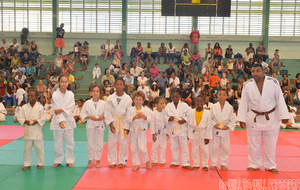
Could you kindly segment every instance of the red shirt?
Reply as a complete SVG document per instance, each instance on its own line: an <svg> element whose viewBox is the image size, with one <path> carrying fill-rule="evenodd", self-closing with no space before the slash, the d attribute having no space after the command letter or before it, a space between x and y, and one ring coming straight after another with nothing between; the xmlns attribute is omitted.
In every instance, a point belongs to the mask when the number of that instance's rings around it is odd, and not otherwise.
<svg viewBox="0 0 300 190"><path fill-rule="evenodd" d="M192 31L190 34L191 43L194 44L198 44L199 42L200 35L199 31Z"/></svg>
<svg viewBox="0 0 300 190"><path fill-rule="evenodd" d="M220 80L219 76L213 76L215 75L209 77L210 88L211 87L216 87L216 82L220 82Z"/></svg>
<svg viewBox="0 0 300 190"><path fill-rule="evenodd" d="M201 56L198 54L194 55L196 54L192 54L191 59L192 57L192 61L201 60Z"/></svg>

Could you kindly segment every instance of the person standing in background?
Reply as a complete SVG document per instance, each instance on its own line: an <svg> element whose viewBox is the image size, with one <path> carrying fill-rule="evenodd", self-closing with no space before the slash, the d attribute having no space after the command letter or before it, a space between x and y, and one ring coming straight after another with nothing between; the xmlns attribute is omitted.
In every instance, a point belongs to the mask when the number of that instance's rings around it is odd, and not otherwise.
<svg viewBox="0 0 300 190"><path fill-rule="evenodd" d="M193 30L190 34L191 43L194 45L194 50L198 50L196 51L199 52L198 46L199 42L200 34L196 27L193 27Z"/></svg>
<svg viewBox="0 0 300 190"><path fill-rule="evenodd" d="M53 54L51 55L55 55L56 51L57 53L57 48L61 47L60 48L60 54L62 54L62 50L64 46L65 48L64 38L65 30L63 29L64 25L64 23L61 23L60 28L59 26L56 30L57 37L56 35L55 46L55 50Z"/></svg>

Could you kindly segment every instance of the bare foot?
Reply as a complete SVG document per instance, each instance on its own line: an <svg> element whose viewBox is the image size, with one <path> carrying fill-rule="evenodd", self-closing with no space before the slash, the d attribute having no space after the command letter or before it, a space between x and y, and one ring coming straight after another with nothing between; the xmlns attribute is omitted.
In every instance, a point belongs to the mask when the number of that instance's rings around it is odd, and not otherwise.
<svg viewBox="0 0 300 190"><path fill-rule="evenodd" d="M14 119L14 122L17 123L18 122L17 119Z"/></svg>
<svg viewBox="0 0 300 190"><path fill-rule="evenodd" d="M153 162L152 165L158 165L158 163Z"/></svg>
<svg viewBox="0 0 300 190"><path fill-rule="evenodd" d="M37 165L38 170L39 169L43 169L43 166Z"/></svg>
<svg viewBox="0 0 300 190"><path fill-rule="evenodd" d="M107 58L102 59L105 61L106 59Z"/></svg>
<svg viewBox="0 0 300 190"><path fill-rule="evenodd" d="M197 167L195 166L194 165L193 170L196 170L200 168L201 167Z"/></svg>
<svg viewBox="0 0 300 190"><path fill-rule="evenodd" d="M148 169L152 169L151 163L149 162L150 161L146 162L146 168Z"/></svg>
<svg viewBox="0 0 300 190"><path fill-rule="evenodd" d="M56 168L62 164L60 164L56 163L51 166L54 168Z"/></svg>
<svg viewBox="0 0 300 190"><path fill-rule="evenodd" d="M96 163L96 168L100 168L101 166L100 160L97 160Z"/></svg>
<svg viewBox="0 0 300 190"><path fill-rule="evenodd" d="M165 165L165 163L159 163L159 166L161 166Z"/></svg>
<svg viewBox="0 0 300 190"><path fill-rule="evenodd" d="M32 167L30 166L26 166L21 169L24 171L28 169Z"/></svg>
<svg viewBox="0 0 300 190"><path fill-rule="evenodd" d="M229 170L228 169L226 166L222 165L221 164L221 169L225 171Z"/></svg>
<svg viewBox="0 0 300 190"><path fill-rule="evenodd" d="M88 168L92 168L92 160L89 160L87 167Z"/></svg>
<svg viewBox="0 0 300 190"><path fill-rule="evenodd" d="M247 171L251 171L258 170L252 167L249 167L245 170Z"/></svg>
<svg viewBox="0 0 300 190"><path fill-rule="evenodd" d="M132 170L133 171L137 171L139 169L139 165L137 165L133 167Z"/></svg>
<svg viewBox="0 0 300 190"><path fill-rule="evenodd" d="M211 170L215 170L216 168L216 166L211 166L210 168Z"/></svg>
<svg viewBox="0 0 300 190"><path fill-rule="evenodd" d="M181 165L171 164L170 167L179 167Z"/></svg>
<svg viewBox="0 0 300 190"><path fill-rule="evenodd" d="M108 168L113 168L117 165L114 164L112 164L108 166L110 167Z"/></svg>
<svg viewBox="0 0 300 190"><path fill-rule="evenodd" d="M280 172L275 168L269 170L268 168L267 171L269 171L275 174L278 174Z"/></svg>
<svg viewBox="0 0 300 190"><path fill-rule="evenodd" d="M119 163L118 168L124 168L126 166L124 164L120 164Z"/></svg>
<svg viewBox="0 0 300 190"><path fill-rule="evenodd" d="M194 169L190 166L183 166L182 168L190 170L192 170Z"/></svg>
<svg viewBox="0 0 300 190"><path fill-rule="evenodd" d="M203 167L204 172L205 171L208 171L208 167Z"/></svg>
<svg viewBox="0 0 300 190"><path fill-rule="evenodd" d="M67 164L69 167L73 167L75 166L71 163L67 163Z"/></svg>

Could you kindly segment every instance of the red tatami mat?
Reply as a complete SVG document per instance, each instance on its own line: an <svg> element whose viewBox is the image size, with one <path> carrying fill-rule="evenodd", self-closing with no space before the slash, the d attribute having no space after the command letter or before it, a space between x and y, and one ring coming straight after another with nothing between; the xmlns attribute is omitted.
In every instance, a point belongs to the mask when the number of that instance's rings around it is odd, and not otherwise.
<svg viewBox="0 0 300 190"><path fill-rule="evenodd" d="M294 145L299 146L300 146L300 138L282 138L285 140L289 142Z"/></svg>
<svg viewBox="0 0 300 190"><path fill-rule="evenodd" d="M19 138L23 136L24 134L24 128L22 126L12 125L0 125L0 138L1 140L8 139L12 139L14 140Z"/></svg>
<svg viewBox="0 0 300 190"><path fill-rule="evenodd" d="M0 140L0 147L5 145L15 140L13 139L6 139L4 140Z"/></svg>

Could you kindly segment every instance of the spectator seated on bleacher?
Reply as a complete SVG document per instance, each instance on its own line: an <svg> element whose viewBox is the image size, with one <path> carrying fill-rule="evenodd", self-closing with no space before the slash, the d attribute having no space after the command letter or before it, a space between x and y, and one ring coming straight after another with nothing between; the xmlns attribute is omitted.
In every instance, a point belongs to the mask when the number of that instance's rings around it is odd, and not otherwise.
<svg viewBox="0 0 300 190"><path fill-rule="evenodd" d="M117 55L119 59L121 59L122 53L122 47L119 40L118 41L117 39L116 44L114 51L114 55L115 53Z"/></svg>
<svg viewBox="0 0 300 190"><path fill-rule="evenodd" d="M14 45L14 47L18 52L19 54L19 44L17 43L17 39L15 38L13 38L13 43L10 45Z"/></svg>
<svg viewBox="0 0 300 190"><path fill-rule="evenodd" d="M251 54L252 52L253 56L255 55L255 49L253 48L253 44L251 43L250 42L249 47L246 48L245 52L249 51L249 49ZM252 58L256 59L255 58L255 57Z"/></svg>
<svg viewBox="0 0 300 190"><path fill-rule="evenodd" d="M29 53L30 59L33 55L35 58L36 60L37 58L37 56L39 52L38 53L39 47L38 45L37 45L35 40L33 40L29 48Z"/></svg>
<svg viewBox="0 0 300 190"><path fill-rule="evenodd" d="M178 70L176 71L178 78L179 76L180 81L183 81L185 77L184 78L185 74L186 73L190 73L182 66L184 65L180 64L178 66Z"/></svg>
<svg viewBox="0 0 300 190"><path fill-rule="evenodd" d="M173 74L172 72L170 79L169 77L169 81L170 85L172 83L174 83L174 86L178 88L180 87L180 82L179 78L175 75L175 71Z"/></svg>
<svg viewBox="0 0 300 190"><path fill-rule="evenodd" d="M212 44L208 43L208 46L205 50L205 57L207 58L212 57L213 48L212 50L211 45Z"/></svg>
<svg viewBox="0 0 300 190"><path fill-rule="evenodd" d="M213 64L213 68L218 71L218 73L222 74L223 72L227 72L223 70L224 66L223 68L223 64L222 60L221 62L219 58L215 58L215 62Z"/></svg>
<svg viewBox="0 0 300 190"><path fill-rule="evenodd" d="M148 100L150 99L150 90L149 89L144 82L142 83L141 84L137 89L137 91L140 91L144 93L147 101Z"/></svg>
<svg viewBox="0 0 300 190"><path fill-rule="evenodd" d="M5 62L5 66L7 67L11 67L11 62L13 58L15 53L19 53L18 52L14 47L12 44L8 50L7 49L7 54Z"/></svg>
<svg viewBox="0 0 300 190"><path fill-rule="evenodd" d="M42 56L39 52L37 59L36 60L37 67L36 65L36 68L38 76L39 77L45 78L46 74L46 69L44 57L43 59Z"/></svg>
<svg viewBox="0 0 300 190"><path fill-rule="evenodd" d="M152 58L150 54L144 61L143 69L145 70L146 74L146 76L150 77L150 69L152 68L152 64L156 61L153 59Z"/></svg>
<svg viewBox="0 0 300 190"><path fill-rule="evenodd" d="M61 69L63 65L63 60L60 55L61 54L57 53L57 57L54 61L56 72L58 76L61 74Z"/></svg>
<svg viewBox="0 0 300 190"><path fill-rule="evenodd" d="M254 63L257 64L257 63L262 65L264 70L265 69L269 66L268 65L266 62L264 62L262 57L258 57L257 60L258 61Z"/></svg>
<svg viewBox="0 0 300 190"><path fill-rule="evenodd" d="M197 50L194 50L194 52L191 57L192 65L192 72L194 72L196 64L198 66L198 70L201 71L201 58L200 54L198 54Z"/></svg>
<svg viewBox="0 0 300 190"><path fill-rule="evenodd" d="M157 77L159 73L159 69L160 68L156 67L156 63L154 63L156 62L152 63L152 68L150 70L150 84L152 84L153 80L153 79Z"/></svg>
<svg viewBox="0 0 300 190"><path fill-rule="evenodd" d="M292 89L290 85L290 79L289 81L288 76L287 74L283 74L282 77L283 78L280 82L280 86L282 90L282 91L284 94L284 96L287 102L288 102L289 99L290 103L293 103L292 96L291 98L291 93Z"/></svg>
<svg viewBox="0 0 300 190"><path fill-rule="evenodd" d="M118 75L119 71L121 67L121 62L119 58L118 60L118 57L115 53L114 56L114 61L113 59L112 63L109 68L112 73L113 70L114 74L114 75Z"/></svg>
<svg viewBox="0 0 300 190"><path fill-rule="evenodd" d="M104 81L107 80L108 80L111 86L114 86L115 80L114 76L112 75L111 74L110 69L105 69L105 73L107 74L102 77L102 81L101 84L104 85Z"/></svg>
<svg viewBox="0 0 300 190"><path fill-rule="evenodd" d="M73 71L74 73L76 69L75 66L75 61L73 53L72 56L71 54L68 60L67 59L67 64L69 68L69 70L71 71L71 75Z"/></svg>
<svg viewBox="0 0 300 190"><path fill-rule="evenodd" d="M173 63L175 56L176 58L176 50L172 43L170 41L168 49L169 55L169 62L171 60Z"/></svg>
<svg viewBox="0 0 300 190"><path fill-rule="evenodd" d="M244 75L244 69L245 67L242 59L240 58L237 64L236 65L236 73L238 74L237 78L238 80L240 76L243 75Z"/></svg>
<svg viewBox="0 0 300 190"><path fill-rule="evenodd" d="M233 54L234 56L233 50L231 45L229 45L227 49L226 47L225 58L232 58Z"/></svg>
<svg viewBox="0 0 300 190"><path fill-rule="evenodd" d="M17 89L15 85L14 86L12 82L9 82L6 87L6 93L4 97L5 103L7 107L8 103L8 100L10 100L10 106L11 108L14 104L14 97L13 99L16 89Z"/></svg>
<svg viewBox="0 0 300 190"><path fill-rule="evenodd" d="M190 48L188 44L189 43L184 43L183 47L181 49L180 53L177 54L176 57L178 61L177 60L177 64L182 64L182 59L181 58L182 54L184 54L185 49L188 53L189 54L191 55Z"/></svg>
<svg viewBox="0 0 300 190"><path fill-rule="evenodd" d="M142 42L137 42L137 47L135 49L138 54L136 55L140 56L141 60L144 60L144 58L148 58L144 56L143 46L142 48L141 43Z"/></svg>
<svg viewBox="0 0 300 190"><path fill-rule="evenodd" d="M47 87L44 85L42 80L39 80L39 84L36 86L36 90L38 94L38 100L42 103L40 104L45 105L46 101L46 97L45 96L47 92Z"/></svg>
<svg viewBox="0 0 300 190"><path fill-rule="evenodd" d="M114 48L113 44L110 43L110 40L107 40L107 45L105 45L105 49L106 51L104 60L106 60L108 55L109 54L111 61L112 59L112 57Z"/></svg>
<svg viewBox="0 0 300 190"><path fill-rule="evenodd" d="M165 88L167 87L168 83L168 78L166 77L166 73L164 72L162 72L160 76L159 74L158 76L154 78L154 80L157 84L160 91L159 95L161 96L161 95L165 93Z"/></svg>
<svg viewBox="0 0 300 190"><path fill-rule="evenodd" d="M160 64L160 57L163 56L164 56L165 60L164 59L164 64L166 64L167 58L167 50L164 43L161 43L161 45L158 50L158 64Z"/></svg>
<svg viewBox="0 0 300 190"><path fill-rule="evenodd" d="M20 56L22 59L25 53L29 54L29 46L31 42L27 40L24 40L24 43L21 47Z"/></svg>
<svg viewBox="0 0 300 190"><path fill-rule="evenodd" d="M105 80L104 83L104 85L102 89L102 98L105 102L107 98L107 97L112 94L113 94L114 90L110 85L110 82L107 80Z"/></svg>
<svg viewBox="0 0 300 190"><path fill-rule="evenodd" d="M130 69L130 73L136 80L137 78L143 70L141 67L137 67L135 63L132 63L132 68Z"/></svg>
<svg viewBox="0 0 300 190"><path fill-rule="evenodd" d="M69 70L67 71L66 72L66 76L67 74L69 81L70 86L71 84L71 89L74 94L75 94L75 78L71 73Z"/></svg>
<svg viewBox="0 0 300 190"><path fill-rule="evenodd" d="M20 61L21 63L19 56L18 58L18 53L14 53L13 57L11 59L11 64L10 68L13 68L15 65L17 68L20 67Z"/></svg>
<svg viewBox="0 0 300 190"><path fill-rule="evenodd" d="M3 48L7 51L9 49L11 45L7 42L5 38L2 38L2 42L4 42L0 44L0 47L5 47Z"/></svg>
<svg viewBox="0 0 300 190"><path fill-rule="evenodd" d="M33 66L31 61L29 61L29 63L26 69L26 77L29 82L30 80L30 85L32 86L35 80L35 76L36 70L35 66Z"/></svg>
<svg viewBox="0 0 300 190"><path fill-rule="evenodd" d="M6 64L5 63L6 59L5 61L7 54L7 52L4 47L1 47L0 50L0 69L3 69ZM3 60L3 65L2 63Z"/></svg>
<svg viewBox="0 0 300 190"><path fill-rule="evenodd" d="M252 74L252 67L254 63L253 60L253 58L251 58L250 57L249 62L244 62L245 68L244 67L244 72L248 74L250 77Z"/></svg>
<svg viewBox="0 0 300 190"><path fill-rule="evenodd" d="M105 59L106 49L105 51L105 46L103 43L100 48L100 53L99 60L101 60L102 55Z"/></svg>
<svg viewBox="0 0 300 190"><path fill-rule="evenodd" d="M234 101L235 97L235 93L233 89L231 87L230 83L227 83L226 85L226 89L228 92L228 94L227 101L233 106Z"/></svg>
<svg viewBox="0 0 300 190"><path fill-rule="evenodd" d="M261 44L260 42L259 47L257 47L256 52L256 56L254 57L258 58L262 58L264 62L266 61L267 57L265 46L264 48L262 42Z"/></svg>
<svg viewBox="0 0 300 190"><path fill-rule="evenodd" d="M212 68L214 63L213 62L212 57L209 57L203 64L202 70L201 72L203 76L202 77L210 76L209 75L209 73Z"/></svg>
<svg viewBox="0 0 300 190"><path fill-rule="evenodd" d="M219 58L221 61L223 57L222 52L222 48L221 48L219 43L217 41L214 46L213 53L214 58Z"/></svg>
<svg viewBox="0 0 300 190"><path fill-rule="evenodd" d="M183 80L183 84L187 84L187 88L192 88L192 85L191 74L186 74L186 78Z"/></svg>
<svg viewBox="0 0 300 190"><path fill-rule="evenodd" d="M89 52L88 52L86 47L83 47L83 51L82 49L80 56L81 61L82 71L84 71L83 66L84 64L86 68L84 69L87 70L88 61L90 57Z"/></svg>
<svg viewBox="0 0 300 190"><path fill-rule="evenodd" d="M157 54L153 51L153 47L151 47L151 43L149 42L148 41L147 46L144 50L145 54L144 52L145 56L143 57L148 57L148 55L152 55L151 56L155 61L156 55Z"/></svg>
<svg viewBox="0 0 300 190"><path fill-rule="evenodd" d="M85 47L88 52L89 50L89 45L88 47L89 44L86 40L85 42L84 40L83 45L81 49L81 52Z"/></svg>
<svg viewBox="0 0 300 190"><path fill-rule="evenodd" d="M74 44L73 50L73 54L74 58L76 55L79 63L81 50L82 48L81 49L82 44L78 41Z"/></svg>
<svg viewBox="0 0 300 190"><path fill-rule="evenodd" d="M181 56L181 60L183 65L186 66L187 66L187 70L188 72L191 66L191 55L187 53L189 52L186 50L184 50L184 52Z"/></svg>
<svg viewBox="0 0 300 190"><path fill-rule="evenodd" d="M134 78L131 74L130 76L130 72L128 71L127 70L125 77L123 78L125 83L125 87L127 91L127 94L130 94L132 90L133 91L135 89L134 82Z"/></svg>
<svg viewBox="0 0 300 190"><path fill-rule="evenodd" d="M134 60L134 64L135 63L137 67L139 67L143 68L144 67L144 63L140 58L139 56L136 56Z"/></svg>
<svg viewBox="0 0 300 190"><path fill-rule="evenodd" d="M299 114L300 112L300 89L297 89L296 94L295 92L295 96L293 100L293 103L297 105L297 114Z"/></svg>
<svg viewBox="0 0 300 190"><path fill-rule="evenodd" d="M165 70L165 71L169 80L170 76L171 78L172 73L175 73L175 69L173 68L173 64L171 61L169 64L169 68Z"/></svg>
<svg viewBox="0 0 300 190"><path fill-rule="evenodd" d="M29 61L33 61L32 60L28 55L29 54L25 52L23 55L25 56L21 58L21 63L23 63L26 67L28 65Z"/></svg>
<svg viewBox="0 0 300 190"><path fill-rule="evenodd" d="M140 75L137 79L137 86L141 86L142 83L145 83L146 86L148 81L147 77L145 77L145 73L143 70Z"/></svg>
<svg viewBox="0 0 300 190"><path fill-rule="evenodd" d="M181 101L183 101L187 103L189 105L191 105L192 99L191 100L192 94L192 89L188 87L188 85L189 84L185 83L182 85L181 92Z"/></svg>
<svg viewBox="0 0 300 190"><path fill-rule="evenodd" d="M158 87L156 82L153 82L150 88L150 96L151 98L149 99L153 100L160 95L159 94L160 91Z"/></svg>
<svg viewBox="0 0 300 190"><path fill-rule="evenodd" d="M281 62L280 64L281 57L279 53L279 51L277 48L273 54L271 54L270 59L271 59L269 64L270 64L271 67L274 71L274 66L277 66L278 68L277 74L279 75L280 73Z"/></svg>

